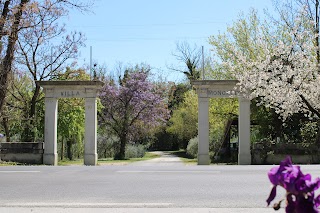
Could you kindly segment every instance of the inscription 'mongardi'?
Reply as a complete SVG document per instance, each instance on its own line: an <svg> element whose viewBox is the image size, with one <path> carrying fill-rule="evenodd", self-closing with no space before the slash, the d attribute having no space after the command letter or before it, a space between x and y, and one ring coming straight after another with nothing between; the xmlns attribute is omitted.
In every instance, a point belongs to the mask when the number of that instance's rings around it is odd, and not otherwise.
<svg viewBox="0 0 320 213"><path fill-rule="evenodd" d="M236 95L236 92L235 91L221 90L209 90L211 89L207 90L207 95L210 96L215 96L220 97L218 96L224 97L233 96L231 95Z"/></svg>
<svg viewBox="0 0 320 213"><path fill-rule="evenodd" d="M79 91L75 91L71 90L72 91L61 91L61 96L64 97L75 97L80 96L80 92Z"/></svg>
<svg viewBox="0 0 320 213"><path fill-rule="evenodd" d="M208 90L208 95L224 96L228 95L227 92L228 91L214 90Z"/></svg>

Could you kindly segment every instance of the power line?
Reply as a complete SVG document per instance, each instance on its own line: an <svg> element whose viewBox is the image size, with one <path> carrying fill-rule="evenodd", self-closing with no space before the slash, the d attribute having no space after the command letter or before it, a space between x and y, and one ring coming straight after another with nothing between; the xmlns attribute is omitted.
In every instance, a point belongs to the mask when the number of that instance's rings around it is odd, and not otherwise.
<svg viewBox="0 0 320 213"><path fill-rule="evenodd" d="M97 28L116 27L145 27L164 26L173 26L192 25L198 25L217 24L227 24L227 22L223 21L213 21L211 22L195 22L177 23L166 23L148 24L120 24L114 25L116 24L108 25L67 25L67 27L78 28Z"/></svg>
<svg viewBox="0 0 320 213"><path fill-rule="evenodd" d="M113 42L130 41L157 41L161 40L165 41L170 40L192 40L203 39L207 39L210 37L208 36L200 36L198 37L169 37L163 38L157 37L159 38L147 37L142 37L126 38L108 39L93 39L87 38L87 41L94 41L109 42Z"/></svg>

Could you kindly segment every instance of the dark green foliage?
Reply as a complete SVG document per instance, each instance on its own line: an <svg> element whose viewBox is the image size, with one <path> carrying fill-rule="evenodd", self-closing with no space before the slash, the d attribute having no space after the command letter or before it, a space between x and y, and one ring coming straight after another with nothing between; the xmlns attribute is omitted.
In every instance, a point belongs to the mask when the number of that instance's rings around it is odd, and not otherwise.
<svg viewBox="0 0 320 213"><path fill-rule="evenodd" d="M252 100L251 107L251 119L253 124L255 124L253 128L257 129L259 133L258 132L257 140L261 139L266 138L273 141L279 140L284 142L299 143L303 142L305 137L310 137L306 133L309 131L315 131L314 127L308 130L307 126L313 127L313 125L310 126L311 121L302 114L297 113L289 117L284 121L282 119L272 108L268 108L262 105L260 106L256 106L256 100ZM301 130L304 129L304 132ZM315 135L315 132L312 133Z"/></svg>
<svg viewBox="0 0 320 213"><path fill-rule="evenodd" d="M156 133L152 142L150 145L149 149L152 150L170 151L173 150L179 150L179 141L177 136L168 132L164 129L162 129Z"/></svg>
<svg viewBox="0 0 320 213"><path fill-rule="evenodd" d="M180 103L181 103L184 101L185 93L191 89L190 85L185 84L181 83L178 84L173 86L172 86L169 94L169 98L168 107L172 114L172 110L177 109Z"/></svg>

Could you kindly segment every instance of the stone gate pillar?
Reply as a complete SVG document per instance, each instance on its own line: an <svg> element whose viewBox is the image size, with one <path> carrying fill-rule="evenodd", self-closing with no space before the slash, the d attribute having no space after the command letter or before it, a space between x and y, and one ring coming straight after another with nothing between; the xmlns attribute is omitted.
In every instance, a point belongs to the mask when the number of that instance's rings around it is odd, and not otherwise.
<svg viewBox="0 0 320 213"><path fill-rule="evenodd" d="M196 90L198 97L198 135L199 139L198 150L198 165L205 165L210 163L209 152L209 98L238 98L239 102L239 121L238 125L239 139L238 162L239 165L244 165L251 164L250 137L250 100L245 98L235 90L236 84L239 82L236 80L196 80L191 82L193 86Z"/></svg>
<svg viewBox="0 0 320 213"><path fill-rule="evenodd" d="M84 164L87 165L96 165L97 163L97 111L97 101L95 97L90 97L92 98L86 98L85 103L85 112L86 110L85 117L85 138L84 157Z"/></svg>
<svg viewBox="0 0 320 213"><path fill-rule="evenodd" d="M57 123L58 102L57 98L50 97L46 97L45 100L45 134L44 132L45 139L44 150L43 159L43 163L49 165L57 165L58 160L57 151L57 127L56 129ZM48 94L53 91L47 91L47 95Z"/></svg>
<svg viewBox="0 0 320 213"><path fill-rule="evenodd" d="M104 84L103 82L99 81L38 81L36 83L43 87L45 95L45 134L43 163L49 165L57 165L58 160L57 151L57 126L58 98L85 98L85 124L84 165L97 165L97 101L96 99L100 90Z"/></svg>
<svg viewBox="0 0 320 213"><path fill-rule="evenodd" d="M250 144L251 146L250 139L250 100L243 97L239 97L239 118L238 122L239 130L239 141L238 160L238 164L241 165L250 165L251 163L251 155Z"/></svg>
<svg viewBox="0 0 320 213"><path fill-rule="evenodd" d="M199 138L198 147L198 165L208 165L210 164L209 151L209 98L198 97L198 140Z"/></svg>

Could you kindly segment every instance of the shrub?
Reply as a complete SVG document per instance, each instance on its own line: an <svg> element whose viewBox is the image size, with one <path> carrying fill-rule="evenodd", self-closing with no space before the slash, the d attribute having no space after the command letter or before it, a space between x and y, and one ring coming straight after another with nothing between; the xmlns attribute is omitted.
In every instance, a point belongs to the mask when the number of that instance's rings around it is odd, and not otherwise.
<svg viewBox="0 0 320 213"><path fill-rule="evenodd" d="M317 136L318 128L317 122L309 122L311 123L307 123L301 127L301 134L303 142L307 143L311 143L315 142Z"/></svg>
<svg viewBox="0 0 320 213"><path fill-rule="evenodd" d="M101 158L113 158L115 153L115 148L117 145L119 140L118 137L114 136L100 135L98 135L97 142L97 149L98 157Z"/></svg>
<svg viewBox="0 0 320 213"><path fill-rule="evenodd" d="M191 139L190 139L187 147L187 151L186 153L191 157L196 158L198 153L198 137L196 137Z"/></svg>
<svg viewBox="0 0 320 213"><path fill-rule="evenodd" d="M144 146L140 144L138 145L127 145L126 148L125 157L126 159L135 158L140 158L144 157L145 153L145 151L146 151Z"/></svg>

